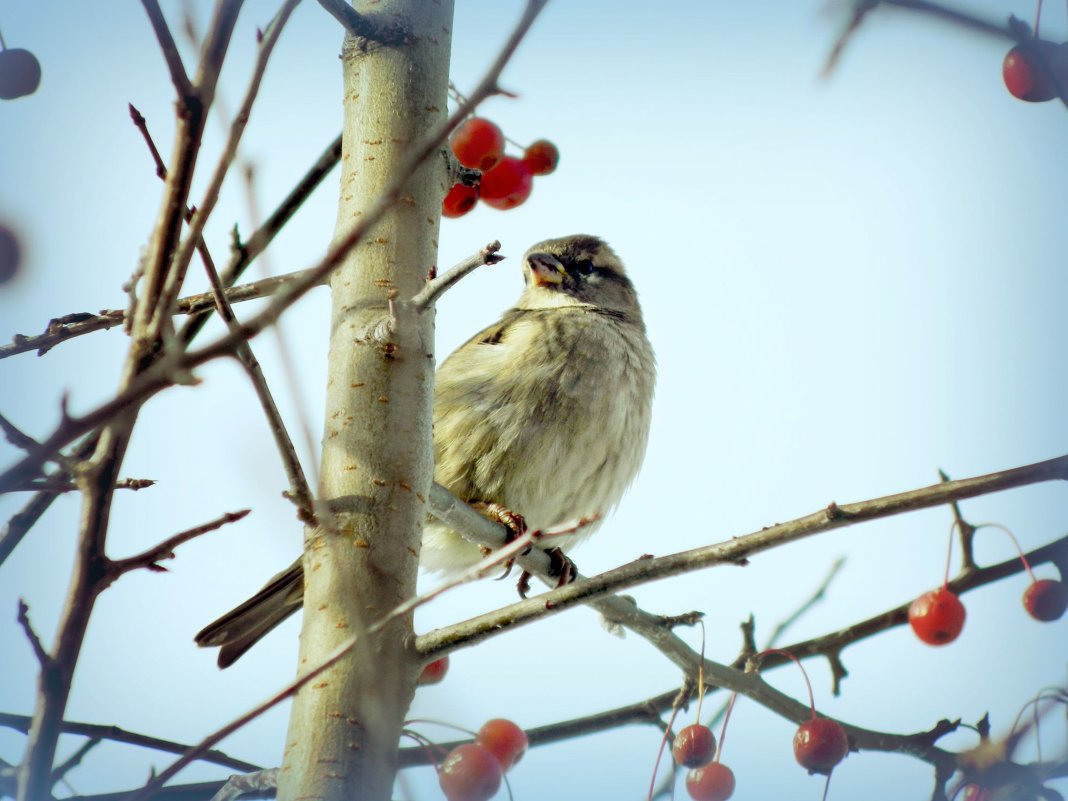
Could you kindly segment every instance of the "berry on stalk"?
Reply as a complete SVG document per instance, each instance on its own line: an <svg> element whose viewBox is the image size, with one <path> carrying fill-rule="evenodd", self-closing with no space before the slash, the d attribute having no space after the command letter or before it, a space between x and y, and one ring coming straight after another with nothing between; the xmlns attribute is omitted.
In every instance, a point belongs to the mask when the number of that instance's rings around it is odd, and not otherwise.
<svg viewBox="0 0 1068 801"><path fill-rule="evenodd" d="M713 762L689 771L686 780L687 792L694 801L725 801L731 797L735 788L735 778L732 771L727 766L720 762Z"/></svg>
<svg viewBox="0 0 1068 801"><path fill-rule="evenodd" d="M449 218L456 218L464 215L474 208L479 197L479 192L477 188L458 183L447 192L442 205L442 216Z"/></svg>
<svg viewBox="0 0 1068 801"><path fill-rule="evenodd" d="M938 646L953 642L960 634L964 625L966 614L965 609L958 597L944 586L938 589L927 592L915 599L910 606L908 612L909 623L918 638L928 644Z"/></svg>
<svg viewBox="0 0 1068 801"><path fill-rule="evenodd" d="M472 743L467 743L456 747L448 755L438 769L439 784L448 801L487 801L495 795L500 788L502 777L501 768L495 756L482 746Z"/></svg>
<svg viewBox="0 0 1068 801"><path fill-rule="evenodd" d="M475 742L487 750L497 759L502 771L507 771L520 761L528 746L528 738L524 731L512 721L505 719L491 719L480 728L475 737Z"/></svg>
<svg viewBox="0 0 1068 801"><path fill-rule="evenodd" d="M1030 102L1042 102L1050 100L1057 96L1055 88L1042 67L1029 52L1017 45L1010 50L1003 61L1002 69L1005 86L1014 97ZM1052 55L1056 55L1054 49L1041 48ZM1043 44L1036 40L1033 45L1040 48Z"/></svg>
<svg viewBox="0 0 1068 801"><path fill-rule="evenodd" d="M697 768L708 764L712 759L715 753L716 743L715 736L709 728L701 724L692 724L681 729L675 738L672 748L672 753L676 764L688 768Z"/></svg>
<svg viewBox="0 0 1068 801"><path fill-rule="evenodd" d="M842 726L837 721L815 716L800 725L794 737L793 744L796 761L811 773L827 774L844 759L849 750L848 739Z"/></svg>
<svg viewBox="0 0 1068 801"><path fill-rule="evenodd" d="M497 125L483 118L472 117L460 125L453 134L450 140L450 145L454 155L463 166L485 172L495 166L503 156L505 143L503 134Z"/></svg>
<svg viewBox="0 0 1068 801"><path fill-rule="evenodd" d="M1034 580L1025 592L1023 598L1023 603L1026 610L1031 617L1042 622L1052 622L1062 617L1068 608L1068 586L1061 582L1051 579Z"/></svg>
<svg viewBox="0 0 1068 801"><path fill-rule="evenodd" d="M497 165L482 175L480 190L480 197L488 205L500 210L509 210L522 204L530 195L533 184L532 174L522 160L512 157L504 156Z"/></svg>
<svg viewBox="0 0 1068 801"><path fill-rule="evenodd" d="M533 175L546 175L555 171L559 161L559 152L557 148L552 142L542 139L533 143L524 151L523 160Z"/></svg>

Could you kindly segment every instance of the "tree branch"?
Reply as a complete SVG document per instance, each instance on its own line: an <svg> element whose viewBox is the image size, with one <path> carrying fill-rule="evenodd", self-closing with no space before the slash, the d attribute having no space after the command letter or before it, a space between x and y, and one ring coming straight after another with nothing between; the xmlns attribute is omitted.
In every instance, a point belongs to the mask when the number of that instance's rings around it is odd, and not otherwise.
<svg viewBox="0 0 1068 801"><path fill-rule="evenodd" d="M172 82L179 97L184 98L191 94L192 88L175 42L157 0L141 0L143 6L149 19L170 74Z"/></svg>
<svg viewBox="0 0 1068 801"><path fill-rule="evenodd" d="M189 750L189 745L128 731L116 726L63 721L61 727L62 733L84 736L92 739L107 740L173 754L181 754ZM199 757L199 761L215 764L232 770L245 771L259 770L261 766L233 758L220 751L208 750ZM29 731L31 720L29 716L0 712L0 725L20 732L24 734Z"/></svg>
<svg viewBox="0 0 1068 801"><path fill-rule="evenodd" d="M234 512L229 512L214 520L173 535L157 545L137 555L119 560L111 560L109 571L112 581L125 573L136 569L145 568L159 573L167 569L158 564L160 560L175 558L174 549L195 538L242 519L250 513L250 508Z"/></svg>
<svg viewBox="0 0 1068 801"><path fill-rule="evenodd" d="M40 666L44 668L51 662L51 658L47 652L37 634L33 628L28 616L29 607L21 597L18 603L17 621L22 628L27 639Z"/></svg>
<svg viewBox="0 0 1068 801"><path fill-rule="evenodd" d="M397 47L409 43L410 33L403 25L383 25L371 17L358 12L344 0L318 0L319 4L339 22L353 36L370 43L391 47Z"/></svg>
<svg viewBox="0 0 1068 801"><path fill-rule="evenodd" d="M498 255L501 245L499 241L495 240L484 247L479 251L458 264L443 274L431 278L422 291L412 298L411 303L416 310L421 312L433 305L447 290L476 269L484 265L492 265L504 260L504 256Z"/></svg>
<svg viewBox="0 0 1068 801"><path fill-rule="evenodd" d="M748 557L777 546L848 525L939 505L958 500L1068 476L1068 455L1051 460L973 478L941 483L920 489L842 506L833 503L820 511L784 524L779 524L723 542L659 558L643 558L588 579L582 579L544 594L458 624L427 633L418 638L417 647L425 660L439 658L460 645L468 646L509 628L593 599L653 580L720 564L744 564ZM463 532L470 532L468 514L443 520ZM431 511L439 516L431 496Z"/></svg>

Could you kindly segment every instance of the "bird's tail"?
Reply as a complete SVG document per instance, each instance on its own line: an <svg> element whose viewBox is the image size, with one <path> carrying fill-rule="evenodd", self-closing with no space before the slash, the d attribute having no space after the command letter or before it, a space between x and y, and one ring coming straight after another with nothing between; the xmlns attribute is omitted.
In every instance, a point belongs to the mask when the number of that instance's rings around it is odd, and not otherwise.
<svg viewBox="0 0 1068 801"><path fill-rule="evenodd" d="M202 647L220 647L217 661L219 668L225 668L232 664L260 639L301 607L303 598L303 563L299 558L293 565L275 576L255 595L208 625L195 636L196 643Z"/></svg>

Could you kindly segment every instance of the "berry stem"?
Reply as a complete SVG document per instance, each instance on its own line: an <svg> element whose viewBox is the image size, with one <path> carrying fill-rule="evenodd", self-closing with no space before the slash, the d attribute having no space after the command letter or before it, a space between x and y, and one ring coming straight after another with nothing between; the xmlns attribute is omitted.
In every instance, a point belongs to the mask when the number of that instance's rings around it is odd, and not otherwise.
<svg viewBox="0 0 1068 801"><path fill-rule="evenodd" d="M812 719L816 719L817 716L814 704L814 696L810 682L807 673L799 660L790 652L783 649L773 648L764 650L757 655L756 659L759 660L768 655L775 654L786 657L795 663L801 672L809 695L811 714Z"/></svg>
<svg viewBox="0 0 1068 801"><path fill-rule="evenodd" d="M701 629L701 636L700 659L698 670L698 700L696 710L696 722L700 723L701 712L705 690L704 673L705 650L706 634L703 619L698 621Z"/></svg>
<svg viewBox="0 0 1068 801"><path fill-rule="evenodd" d="M1035 18L1034 33L1035 38L1039 38L1039 31L1043 0L1037 0L1037 5Z"/></svg>
<svg viewBox="0 0 1068 801"><path fill-rule="evenodd" d="M728 723L732 711L737 698L737 692L732 692L726 709L715 756L713 761L719 762L721 757Z"/></svg>
<svg viewBox="0 0 1068 801"><path fill-rule="evenodd" d="M953 536L959 524L959 521L954 520L951 525L949 534L946 561L943 584L943 589L948 589L948 585L952 552L953 540Z"/></svg>
<svg viewBox="0 0 1068 801"><path fill-rule="evenodd" d="M0 32L0 51L7 50L6 43L3 37L2 32Z"/></svg>
<svg viewBox="0 0 1068 801"><path fill-rule="evenodd" d="M664 752L668 738L672 731L674 723L680 707L677 702L673 707L672 714L665 729L657 754L651 778L647 797L648 801L652 801L655 790L655 782L662 756Z"/></svg>
<svg viewBox="0 0 1068 801"><path fill-rule="evenodd" d="M995 528L1000 530L1007 534L1012 541L1018 552L1022 563L1032 582L1036 582L1036 578L1030 565L1017 539L1011 530L1007 527L999 523L984 523L975 526L976 531L983 528Z"/></svg>

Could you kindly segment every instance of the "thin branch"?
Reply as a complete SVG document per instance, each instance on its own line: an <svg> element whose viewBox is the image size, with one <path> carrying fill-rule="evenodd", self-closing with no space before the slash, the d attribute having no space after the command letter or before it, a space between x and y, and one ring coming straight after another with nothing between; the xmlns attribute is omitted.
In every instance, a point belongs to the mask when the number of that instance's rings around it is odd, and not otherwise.
<svg viewBox="0 0 1068 801"><path fill-rule="evenodd" d="M782 634L801 618L817 604L824 599L827 590L846 562L845 557L839 557L832 564L825 578L807 599L792 613L776 625L766 643L765 648L776 646Z"/></svg>
<svg viewBox="0 0 1068 801"><path fill-rule="evenodd" d="M126 318L126 311L119 309L103 310L97 314L75 313L51 320L43 333L36 335L15 335L10 345L0 346L0 359L35 350L42 356L56 345L73 338L100 330L106 330L122 324ZM308 271L298 271L252 282L225 290L226 297L232 303L262 298L276 293L280 288L305 276ZM175 314L198 315L191 323L202 321L215 309L214 293L210 291L187 296L177 300ZM251 245L247 243L242 252L247 253Z"/></svg>
<svg viewBox="0 0 1068 801"><path fill-rule="evenodd" d="M357 11L345 0L318 0L319 4L339 22L352 35L367 42L390 47L399 47L409 42L410 32L401 25L381 25L379 21Z"/></svg>
<svg viewBox="0 0 1068 801"><path fill-rule="evenodd" d="M417 311L422 311L434 305L441 295L463 278L481 266L497 264L506 257L497 254L501 246L500 242L495 240L484 247L479 251L458 264L446 272L429 280L423 289L410 301Z"/></svg>
<svg viewBox="0 0 1068 801"><path fill-rule="evenodd" d="M128 731L116 726L63 721L62 726L63 733L116 742L173 754L181 754L190 749L189 745ZM233 758L220 751L211 750L203 753L199 760L234 770L247 772L261 769L258 765ZM20 732L24 734L29 731L31 720L29 716L0 712L0 725Z"/></svg>
<svg viewBox="0 0 1068 801"><path fill-rule="evenodd" d="M186 97L191 94L192 88L187 74L169 27L159 6L157 0L141 0L154 32L170 74L172 82L179 97Z"/></svg>
<svg viewBox="0 0 1068 801"><path fill-rule="evenodd" d="M28 617L29 607L21 597L18 602L17 622L21 626L39 664L43 667L47 666L52 662L52 658L48 653L34 629Z"/></svg>
<svg viewBox="0 0 1068 801"><path fill-rule="evenodd" d="M153 571L165 571L165 568L158 564L161 560L175 558L174 549L195 538L242 519L250 513L250 508L234 512L227 513L214 520L173 535L157 545L140 554L120 560L112 560L110 569L113 579L135 569L146 568Z"/></svg>
<svg viewBox="0 0 1068 801"><path fill-rule="evenodd" d="M14 485L3 490L3 492L16 492L61 493L79 491L80 487L66 477L66 473L47 476L38 480L31 480L19 485ZM115 481L114 489L136 491L156 485L156 480L126 478Z"/></svg>
<svg viewBox="0 0 1068 801"><path fill-rule="evenodd" d="M45 491L37 494L19 511L11 517L0 532L0 566L4 563L28 532L37 522L59 495L59 493ZM75 464L88 457L96 447L97 436L93 435L79 444L69 458ZM70 476L63 471L58 471L45 478L51 480L59 480Z"/></svg>
<svg viewBox="0 0 1068 801"><path fill-rule="evenodd" d="M317 666L289 683L277 693L228 724L204 738L201 742L187 750L183 755L145 785L128 797L126 801L143 801L154 796L167 781L191 763L201 758L203 754L223 739L293 695L303 686L317 677L343 657L356 645L357 637L352 637L340 645Z"/></svg>
<svg viewBox="0 0 1068 801"><path fill-rule="evenodd" d="M245 130L270 57L284 27L300 0L285 0L275 17L268 26L260 42L250 81L241 105L231 124L228 137L203 197L189 223L189 233L176 250L173 261L162 291L161 302L157 305L150 329L156 331L163 331L168 323L194 249L201 239L206 222L214 209L224 180L236 155L237 149ZM201 86L202 76L198 76L197 85ZM211 84L213 89L217 74Z"/></svg>
<svg viewBox="0 0 1068 801"><path fill-rule="evenodd" d="M0 413L0 427L6 439L14 446L28 452L40 447L39 443L16 426L4 415ZM67 472L72 474L75 470L75 463L67 459L62 453L58 453L50 460L55 462Z"/></svg>
<svg viewBox="0 0 1068 801"><path fill-rule="evenodd" d="M777 546L848 525L944 504L948 502L1068 476L1068 455L1051 460L973 478L941 483L920 489L842 506L833 503L823 510L784 524L779 524L720 543L658 558L643 558L589 579L582 579L539 596L421 636L417 645L424 659L438 658L460 644L468 646L510 627L527 623L542 616L653 580L719 564L744 564L748 557ZM436 517L435 499L432 493L430 507Z"/></svg>
<svg viewBox="0 0 1068 801"><path fill-rule="evenodd" d="M97 738L90 738L85 742L69 757L52 771L52 781L53 785L63 780L67 773L79 765L87 754L103 740Z"/></svg>

